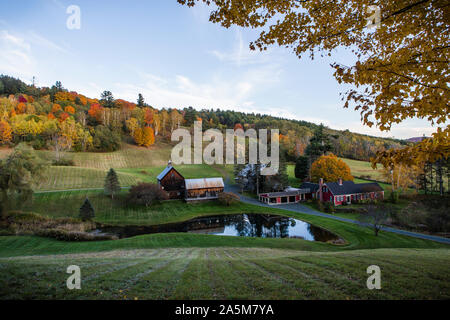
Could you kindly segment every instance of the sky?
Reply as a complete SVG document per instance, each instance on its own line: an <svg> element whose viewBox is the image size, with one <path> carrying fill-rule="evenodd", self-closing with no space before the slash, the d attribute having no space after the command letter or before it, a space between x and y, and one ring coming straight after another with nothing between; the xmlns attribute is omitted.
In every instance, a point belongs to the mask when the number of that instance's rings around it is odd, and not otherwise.
<svg viewBox="0 0 450 320"><path fill-rule="evenodd" d="M0 0L0 73L17 77L29 84L34 78L37 86L50 86L60 80L65 88L97 99L104 90L110 90L116 98L136 101L138 93L142 93L146 102L157 108L181 108L191 106L197 109L208 108L260 113L323 124L333 129L344 130L384 137L407 138L431 134L435 129L424 120L412 119L395 126L387 133L361 124L359 112L343 108L342 95L349 88L336 82L330 64L334 62L350 64L354 59L346 50L337 50L331 57L310 59L306 56L300 59L289 49L272 46L267 52L249 51L249 43L257 38L259 31L234 27L227 29L208 21L210 9L204 5L189 8L178 4L176 0L98 0L94 1L56 0L24 0L18 1ZM66 9L73 4L80 8L80 29L69 29L66 24L71 15Z"/></svg>

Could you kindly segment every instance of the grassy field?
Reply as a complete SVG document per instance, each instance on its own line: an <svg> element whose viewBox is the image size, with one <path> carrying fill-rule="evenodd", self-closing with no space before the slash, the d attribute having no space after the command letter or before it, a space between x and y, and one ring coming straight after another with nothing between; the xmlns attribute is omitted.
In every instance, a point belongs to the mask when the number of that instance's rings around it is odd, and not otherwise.
<svg viewBox="0 0 450 320"><path fill-rule="evenodd" d="M150 299L427 299L450 299L450 277L447 268L450 262L450 252L446 250L435 250L387 249L321 253L259 248L229 248L180 248L140 250L119 250L100 253L8 258L0 259L2 274L0 278L0 299L116 299L127 300ZM82 271L82 289L70 291L65 287L68 275L64 272L68 265L79 265ZM382 290L368 290L366 286L367 275L366 270L369 265L378 265L382 271Z"/></svg>
<svg viewBox="0 0 450 320"><path fill-rule="evenodd" d="M384 181L382 174L380 169L374 170L371 166L370 162L341 158L350 168L351 172L354 177L359 177L364 176L372 180ZM295 178L294 169L295 171L295 164L290 164L287 168L288 173L289 177L289 182L293 187L298 186L301 182L300 180Z"/></svg>
<svg viewBox="0 0 450 320"><path fill-rule="evenodd" d="M67 190L73 189L102 188L108 170L69 166L51 166L46 171L43 178L36 187L36 191ZM121 168L115 170L118 174L120 185L123 187L128 187L139 182L151 182L156 183L156 176L166 167L164 166L137 168ZM213 177L219 177L223 176L226 181L229 171L226 167L222 166L194 165L182 165L176 167L182 175L188 178Z"/></svg>
<svg viewBox="0 0 450 320"><path fill-rule="evenodd" d="M449 245L383 232L377 238L371 229L326 218L240 203L226 207L217 202L187 204L181 201L169 201L149 207L126 207L123 201L128 191L124 190L113 200L103 195L102 190L71 191L34 193L32 203L24 204L23 210L51 217L78 217L78 211L85 198L89 198L95 209L95 221L111 225L150 225L184 221L195 217L220 214L267 213L293 217L334 232L347 242L343 245L288 239L229 237L185 233L153 234L118 240L87 242L67 242L32 236L0 236L0 299L413 299L450 299L450 277L447 271L450 260ZM122 186L129 186L140 181L153 182L165 166L170 156L170 145L159 145L146 149L125 145L122 150L111 153L68 153L67 158L74 160L76 167L52 167L39 187L40 191L91 188L102 188L107 169L116 168ZM223 176L226 181L232 181L233 166L220 166L193 165L176 167L187 178L212 177ZM65 285L68 275L65 271L68 265L80 265L82 272L82 290L68 291ZM382 290L370 290L366 289L367 267L374 264L380 266L382 271ZM295 187L300 182L293 176L294 166L288 166L290 184ZM50 160L53 154L48 151L38 151L40 157ZM10 150L0 148L0 157L5 157ZM351 166L363 169L364 164L352 162ZM389 190L389 185L382 184L383 189ZM366 182L356 178L357 183Z"/></svg>
<svg viewBox="0 0 450 320"><path fill-rule="evenodd" d="M385 181L384 177L383 179L381 168L379 168L375 170L373 169L370 162L341 158L346 164L350 167L352 175L355 177L359 177L364 176L372 180L383 181Z"/></svg>

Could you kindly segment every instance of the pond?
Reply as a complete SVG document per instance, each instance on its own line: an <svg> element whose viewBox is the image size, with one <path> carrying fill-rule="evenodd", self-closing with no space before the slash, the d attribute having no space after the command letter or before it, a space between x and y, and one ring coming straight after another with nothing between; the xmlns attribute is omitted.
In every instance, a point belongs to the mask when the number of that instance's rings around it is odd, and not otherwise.
<svg viewBox="0 0 450 320"><path fill-rule="evenodd" d="M227 236L255 237L270 238L297 238L310 241L333 242L337 241L342 242L338 236L326 230L297 219L275 215L253 214L241 214L237 215L223 215L217 216L201 217L179 223L168 224L152 226L104 226L94 232L98 234L113 234L125 238L145 234L159 233L182 232Z"/></svg>

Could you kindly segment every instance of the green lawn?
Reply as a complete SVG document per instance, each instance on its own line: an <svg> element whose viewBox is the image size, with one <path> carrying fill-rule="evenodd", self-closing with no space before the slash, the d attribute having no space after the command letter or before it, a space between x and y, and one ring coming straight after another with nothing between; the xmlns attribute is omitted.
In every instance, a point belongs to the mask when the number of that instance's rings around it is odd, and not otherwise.
<svg viewBox="0 0 450 320"><path fill-rule="evenodd" d="M103 188L105 179L107 172L106 170L66 166L62 167L52 166L46 170L44 177L39 183L36 189L38 191L63 190L70 189ZM120 172L118 172L118 176L121 186L130 186L142 180L134 175Z"/></svg>
<svg viewBox="0 0 450 320"><path fill-rule="evenodd" d="M118 299L122 300L161 299L359 299L450 299L450 276L447 269L450 262L450 250L387 249L321 253L274 249L225 247L219 248L185 248L122 250L88 254L75 254L46 257L23 257L0 259L2 274L0 278L0 299ZM65 271L68 265L79 265L82 275L81 290L68 290L65 285L68 275ZM366 270L369 265L378 265L381 269L381 290L368 290L366 286L367 275Z"/></svg>
<svg viewBox="0 0 450 320"><path fill-rule="evenodd" d="M372 180L383 181L385 180L382 175L381 167L375 170L376 169L373 169L370 162L341 158L350 168L353 176L356 177L366 176Z"/></svg>

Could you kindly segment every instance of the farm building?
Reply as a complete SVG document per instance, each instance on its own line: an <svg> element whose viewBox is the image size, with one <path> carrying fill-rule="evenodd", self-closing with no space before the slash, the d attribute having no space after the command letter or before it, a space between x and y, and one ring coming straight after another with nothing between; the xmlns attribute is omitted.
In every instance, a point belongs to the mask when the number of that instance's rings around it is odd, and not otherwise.
<svg viewBox="0 0 450 320"><path fill-rule="evenodd" d="M202 178L198 179L185 179L185 197L186 201L202 200L217 199L219 194L224 191L224 183L222 178Z"/></svg>
<svg viewBox="0 0 450 320"><path fill-rule="evenodd" d="M167 166L157 177L158 186L163 190L168 193L170 199L180 199L184 198L185 192L185 179L172 165L170 160Z"/></svg>
<svg viewBox="0 0 450 320"><path fill-rule="evenodd" d="M323 202L330 202L336 205L349 204L353 201L364 200L384 200L384 191L378 183L370 183L356 184L352 181L344 181L340 179L336 182L330 182L324 183L321 178L319 184L309 183L303 183L300 188L310 188L311 192L306 196L309 198L316 198ZM312 185L316 185L313 188Z"/></svg>
<svg viewBox="0 0 450 320"><path fill-rule="evenodd" d="M224 191L224 183L222 177L214 178L186 179L172 166L170 160L167 166L157 177L158 185L160 188L168 193L170 199L184 199L187 201L208 200L217 199L219 194Z"/></svg>
<svg viewBox="0 0 450 320"><path fill-rule="evenodd" d="M309 189L303 189L289 188L284 191L280 192L264 193L259 194L259 200L264 203L271 205L284 204L297 203L301 201L305 201L307 196L305 195L309 193Z"/></svg>

